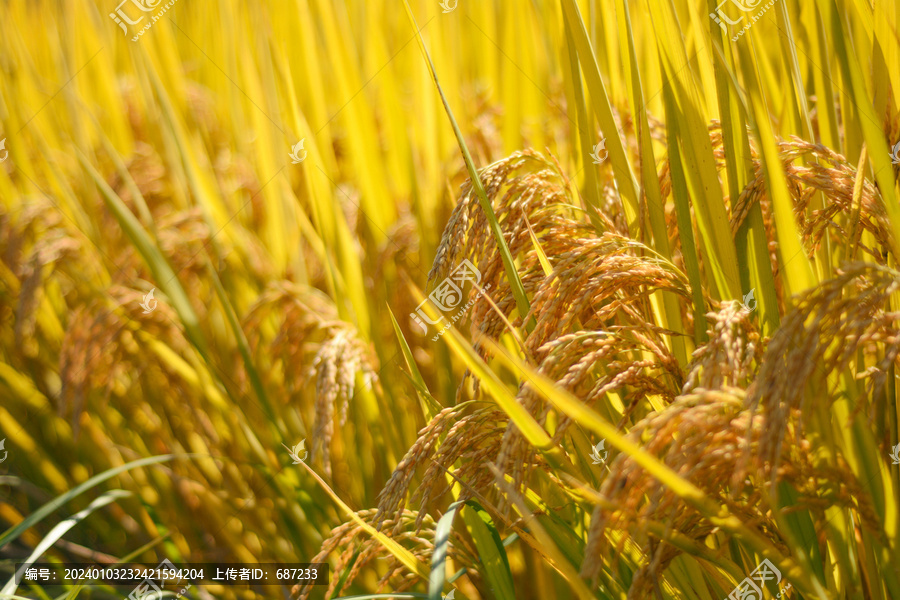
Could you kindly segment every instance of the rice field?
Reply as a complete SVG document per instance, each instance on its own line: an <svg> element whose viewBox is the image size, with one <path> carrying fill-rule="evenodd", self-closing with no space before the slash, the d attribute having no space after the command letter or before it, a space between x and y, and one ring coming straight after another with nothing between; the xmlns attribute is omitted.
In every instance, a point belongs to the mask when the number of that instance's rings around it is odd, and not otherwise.
<svg viewBox="0 0 900 600"><path fill-rule="evenodd" d="M221 599L722 600L900 600L900 393L896 371L900 349L900 4L891 0L703 0L368 1L10 0L0 3L0 599ZM170 564L317 565L328 575L313 586L299 578L276 585L225 585L197 576L158 592L89 575L47 584L23 573L38 564L119 567Z"/></svg>

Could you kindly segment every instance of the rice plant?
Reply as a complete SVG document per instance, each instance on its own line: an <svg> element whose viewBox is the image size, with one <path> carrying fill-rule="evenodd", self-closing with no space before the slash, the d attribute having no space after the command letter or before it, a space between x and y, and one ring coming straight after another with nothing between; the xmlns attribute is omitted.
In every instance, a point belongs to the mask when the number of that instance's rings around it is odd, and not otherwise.
<svg viewBox="0 0 900 600"><path fill-rule="evenodd" d="M900 4L886 0L627 0L336 2L313 0L270 2L11 0L0 8L0 598L109 598L136 594L95 579L50 586L13 576L22 563L326 563L330 574L325 585L229 586L200 581L163 595L192 598L721 599L798 598L900 600L900 448L896 375L900 305Z"/></svg>

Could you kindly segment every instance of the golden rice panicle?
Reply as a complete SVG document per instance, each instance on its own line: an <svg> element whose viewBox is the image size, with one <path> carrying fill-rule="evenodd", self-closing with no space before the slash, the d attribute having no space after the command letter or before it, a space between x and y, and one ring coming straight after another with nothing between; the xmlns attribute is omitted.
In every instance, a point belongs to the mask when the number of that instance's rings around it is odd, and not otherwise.
<svg viewBox="0 0 900 600"><path fill-rule="evenodd" d="M598 234L581 211L573 211L569 185L558 164L533 151L523 151L481 169L481 178L513 255L520 260L523 285L533 299L531 313L538 325L525 338L525 352L537 362L539 370L592 403L611 390L627 391L636 400L650 393L673 399L682 385L683 375L664 338L670 334L656 326L648 297L657 290L671 291L688 298L687 283L683 275L666 262L652 257L644 246L615 233ZM505 320L516 308L495 244L470 182L464 184L462 196L445 229L430 278L440 276L460 260L463 252L477 261L483 276L481 287L490 289L471 308L476 350L482 350L482 336L498 339L507 327ZM495 461L521 486L534 466L535 454L513 427L506 426ZM525 386L520 388L519 400L543 424L550 410ZM553 272L545 275L531 236L532 230L545 254L551 257ZM570 422L563 418L555 435L559 440Z"/></svg>
<svg viewBox="0 0 900 600"><path fill-rule="evenodd" d="M879 520L870 500L845 462L839 461L835 467L813 464L810 441L802 438L798 444L783 447L776 463L760 458L760 447L771 426L765 415L755 414L744 391L733 387L717 390L697 390L681 397L658 413L652 413L635 425L625 436L659 458L681 477L699 486L707 496L771 541L781 553L791 553L777 531L766 489L781 481L789 482L798 492L797 505L809 508L817 530L827 522L826 509L840 506L858 511L862 527L871 532L879 531ZM586 550L581 572L583 576L596 580L607 556L619 554L608 547L616 538L619 551L626 540L638 543L647 561L632 581L628 598L642 598L652 595L653 581L661 576L672 559L680 553L648 530L647 523L655 522L702 545L719 528L645 471L628 454L620 454L611 461L610 472L601 485L600 496L603 500L593 511ZM794 410L787 428L795 431L800 419L799 411ZM615 531L628 532L630 537L620 538L609 533ZM828 491L828 499L822 497L823 489ZM751 469L746 469L748 460L752 461Z"/></svg>
<svg viewBox="0 0 900 600"><path fill-rule="evenodd" d="M459 408L450 407L442 410L423 428L418 433L418 438L395 468L390 478L378 495L378 508L374 521L375 527L380 530L388 519L395 519L404 511L416 471L419 467L432 459L440 443L440 438L458 419Z"/></svg>
<svg viewBox="0 0 900 600"><path fill-rule="evenodd" d="M896 327L900 315L887 311L890 296L900 288L900 273L887 267L870 263L851 263L844 266L834 278L824 281L815 289L801 296L794 310L783 318L780 327L769 343L756 377L749 390L749 405L755 408L760 405L768 423L760 449L763 460L774 461L778 456L788 430L786 426L795 410L808 417L812 414L810 402L831 402L831 393L824 384L832 373L839 373L858 360L860 352L873 365L858 374L865 382L865 391L856 398L850 398L857 410L864 411L874 418L872 401L886 383L886 377L900 350ZM804 420L795 432L797 443L802 443ZM815 400L807 395L809 383L815 388Z"/></svg>
<svg viewBox="0 0 900 600"><path fill-rule="evenodd" d="M21 349L22 354L34 360L48 359L51 357L40 357L40 340L48 334L38 326L38 308L45 295L45 284L51 280L58 281L60 272L77 272L82 254L83 246L79 241L68 236L60 229L53 229L54 234L46 235L38 240L28 251L20 256L15 256L24 249L21 244L25 240L10 230L7 239L12 243L7 247L9 264L4 259L3 264L9 268L9 273L14 274L21 283L18 287L18 297L15 299L15 291L11 290L8 296L9 305L3 310L7 294L0 296L0 317L8 310L15 323L13 331L15 347ZM0 235L5 233L0 226Z"/></svg>
<svg viewBox="0 0 900 600"><path fill-rule="evenodd" d="M424 511L450 489L446 474L459 462L459 467L454 470L455 478L466 483L458 498L463 501L479 494L491 493L491 482L493 477L486 465L498 455L502 436L509 426L504 413L491 406L474 409L470 414L460 417L458 422L452 425L425 472L421 483L411 500L420 500L420 511Z"/></svg>
<svg viewBox="0 0 900 600"><path fill-rule="evenodd" d="M158 339L165 339L171 348L179 352L188 352L189 344L178 325L177 317L173 309L160 300L152 312L144 313L139 308L146 292L114 285L107 290L109 298L73 308L60 350L60 366L61 388L59 399L61 413L68 414L76 427L82 411L92 396L89 392L102 390L106 399L112 394L120 396L145 376L151 366L166 369L172 386L178 378L176 371L167 368L166 363L142 347L142 340L154 335Z"/></svg>
<svg viewBox="0 0 900 600"><path fill-rule="evenodd" d="M320 345L305 376L309 378L315 378L315 420L311 453L314 457L321 451L321 462L327 475L331 476L330 443L334 435L334 421L336 410L339 405L339 421L342 426L346 423L350 399L354 396L357 373L361 376L363 385L370 390L377 379L377 371L373 365L374 360L367 345L357 337L354 329L348 328L334 332L333 336Z"/></svg>
<svg viewBox="0 0 900 600"><path fill-rule="evenodd" d="M536 326L527 339L526 346L539 362L544 360L555 347L551 342L572 331L640 330L649 339L648 346L657 345L662 354L664 332L655 325L649 301L650 294L658 290L666 290L687 298L689 294L686 280L683 275L662 261L651 257L638 256L646 247L613 233L604 233L599 238L593 237L582 238L573 236L565 248L557 248L554 257L553 272L541 281L534 295L531 311L536 320Z"/></svg>
<svg viewBox="0 0 900 600"><path fill-rule="evenodd" d="M402 593L419 582L418 576L411 574L407 568L383 548L378 541L370 537L356 521L350 521L333 529L328 537L324 540L320 551L310 562L327 562L332 554L339 553L336 562L332 566L332 573L344 573L349 567L349 573L339 590L340 577L331 577L326 597L331 598L339 595L351 585L363 569L379 558L388 559L383 563L387 568L376 585L379 593ZM397 516L383 520L385 535L401 545L421 562L428 564L434 551L435 521L426 515L421 515L414 511L402 510ZM448 556L462 566L466 566L474 572L477 568L477 561L464 551L465 546L458 531L452 529L448 546ZM314 588L309 585L297 585L292 590L291 594L299 600L307 599ZM356 512L359 518L371 526L375 523L376 512L373 508Z"/></svg>
<svg viewBox="0 0 900 600"><path fill-rule="evenodd" d="M767 518L760 509L761 493L758 488L741 485L735 489L730 487L736 463L748 447L755 449L763 423L758 417L751 423L749 411L744 410L743 391L734 389L714 391L703 390L681 397L658 413L652 413L637 423L625 436L633 442L640 443L647 452L658 457L682 477L700 486L704 492L747 520ZM644 531L634 539L643 539L643 551L652 557L655 543L653 537L647 537L644 522L653 521L665 523L666 527L701 542L715 527L668 488L651 476L626 454L619 454L612 461L609 474L601 485L600 494L609 504L595 506L591 522L582 573L584 577L597 578L604 556L608 555L608 529L635 533ZM654 560L654 569L661 573L674 555L667 555Z"/></svg>
<svg viewBox="0 0 900 600"><path fill-rule="evenodd" d="M247 332L248 342L257 359L267 372L284 373L283 381L279 381L282 390L286 391L288 401L302 402L305 382L304 375L316 349L327 337L331 329L340 324L334 304L318 290L286 281L276 281L268 284L257 300L248 310L242 322L242 329Z"/></svg>
<svg viewBox="0 0 900 600"><path fill-rule="evenodd" d="M524 284L531 271L540 269L526 222L530 223L536 234L548 230L560 221L575 222L573 210L566 205L575 204L568 196L568 184L557 165L531 149L515 153L480 170L479 175L513 258L520 257L525 263L520 272ZM467 180L463 185L459 201L446 226L428 277L430 281L449 271L465 256L469 256L483 274L482 287L490 283L494 300L507 315L515 304L505 280L505 271L499 255L495 250L496 243L471 181ZM507 290L505 294L497 293L499 289Z"/></svg>
<svg viewBox="0 0 900 600"><path fill-rule="evenodd" d="M846 158L823 145L811 143L793 136L788 140L779 140L778 145L780 159L789 184L788 188L794 204L794 214L799 224L805 247L810 254L823 242L823 236L828 235L834 244L841 246L847 243L852 228L853 194L857 173L856 169ZM762 162L753 149L753 178L733 204L731 220L732 233L736 232L747 217L752 206L758 201L761 205L765 219L767 236L773 249L777 246L774 226ZM892 243L888 218L878 190L871 181L865 180L863 184L855 239L850 243L858 243L863 230L870 232L882 248L890 248ZM822 193L826 200L822 209L810 210L809 204L816 192ZM862 245L861 249L867 253L877 262L885 261L881 250ZM724 167L724 149L718 157Z"/></svg>
<svg viewBox="0 0 900 600"><path fill-rule="evenodd" d="M687 286L683 276L658 259L638 256L644 246L612 233L604 233L598 238L588 234L583 237L573 236L554 248L554 270L538 283L531 310L537 325L525 338L525 350L537 364L538 370L592 406L614 390L626 404L624 419L649 395L657 395L669 402L679 393L683 378L681 368L668 348L666 337L672 334L654 324L649 297L655 290L666 290L687 296ZM497 465L512 477L515 486L522 487L537 455L515 428L511 427L505 433ZM518 399L543 425L552 410L525 384L519 390ZM562 440L571 421L563 416L555 428L554 440Z"/></svg>
<svg viewBox="0 0 900 600"><path fill-rule="evenodd" d="M750 318L751 312L737 301L722 303L722 308L717 312L710 312L706 316L710 326L708 343L695 350L682 393L687 394L696 389L719 389L728 387L747 388L761 359L764 348L757 330L753 325Z"/></svg>
<svg viewBox="0 0 900 600"><path fill-rule="evenodd" d="M386 519L396 519L405 508L407 501L420 500L416 528L420 527L430 505L449 489L445 474L459 461L460 465L455 474L457 478L467 482L466 490L461 495L462 500L469 496L472 491L488 492L492 476L484 465L497 456L500 438L506 425L505 414L492 407L477 408L464 415L459 407L451 407L441 411L419 433L419 437L395 469L390 479L379 495L379 508L375 520L376 527L382 528ZM427 464L427 468L414 494L410 495L416 471Z"/></svg>
<svg viewBox="0 0 900 600"><path fill-rule="evenodd" d="M369 390L377 383L377 361L367 343L361 340L354 326L339 319L333 303L317 290L285 281L271 283L249 311L243 322L244 330L248 331L248 341L255 354L268 358L269 363L262 362L269 370L282 374L281 388L285 391L288 400L296 402L305 410L312 408L314 419L310 451L312 459L319 460L327 476L331 476L330 445L334 435L334 421L337 414L341 425L346 422L350 402L356 392L357 376ZM308 393L308 384L314 382L312 398Z"/></svg>

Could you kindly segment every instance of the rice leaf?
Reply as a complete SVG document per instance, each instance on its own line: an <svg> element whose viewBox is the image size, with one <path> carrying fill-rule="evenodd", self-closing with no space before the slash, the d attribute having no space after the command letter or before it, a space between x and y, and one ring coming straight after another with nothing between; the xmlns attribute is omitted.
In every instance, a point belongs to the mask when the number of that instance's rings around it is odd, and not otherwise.
<svg viewBox="0 0 900 600"><path fill-rule="evenodd" d="M409 551L390 537L377 530L356 514L309 465L302 461L300 463L306 470L319 484L338 506L342 512L360 527L364 531L383 546L409 570L424 580L428 580L430 576L428 568Z"/></svg>
<svg viewBox="0 0 900 600"><path fill-rule="evenodd" d="M390 307L387 307L396 336L400 345L408 368L419 398L421 407L427 421L431 421L434 417L442 408L433 397L428 390L427 385L421 375L416 364L415 359L409 346Z"/></svg>
<svg viewBox="0 0 900 600"><path fill-rule="evenodd" d="M457 512L465 503L458 500L450 505L435 527L434 546L431 561L431 573L429 578L428 595L429 600L441 600L446 578L446 560L450 542L450 537L453 521Z"/></svg>
<svg viewBox="0 0 900 600"><path fill-rule="evenodd" d="M72 499L121 473L137 468L174 460L174 455L169 454L139 459L105 471L92 477L88 480L45 504L17 524L0 535L0 549L19 537L25 531L32 527Z"/></svg>
<svg viewBox="0 0 900 600"><path fill-rule="evenodd" d="M641 159L641 190L646 201L653 238L652 246L658 254L667 257L671 256L668 239L668 230L665 219L665 212L656 167L656 160L653 150L649 123L645 109L644 96L628 6L626 0L618 0L617 7L619 37L624 48L622 53L626 58L630 68L626 70L628 84L631 94L631 108L639 128L639 147ZM658 292L663 308L664 317L661 321L663 326L677 334L668 338L673 352L680 365L688 365L688 354L683 333L680 305L677 296L668 292Z"/></svg>
<svg viewBox="0 0 900 600"><path fill-rule="evenodd" d="M692 166L684 172L703 245L704 256L710 263L709 267L713 277L708 287L721 301L742 298L736 253L717 174L702 101L693 83L689 59L681 37L669 35L668 32L677 31L679 26L672 0L661 0L657 5L659 10L651 12L652 23L657 34L660 60L665 76L672 83L675 113L666 117L678 119L681 147L685 163Z"/></svg>
<svg viewBox="0 0 900 600"><path fill-rule="evenodd" d="M479 559L483 567L483 572L489 584L493 597L499 600L515 600L513 580L507 555L500 536L490 516L479 503L470 500L465 503L462 514L468 529L474 540Z"/></svg>
<svg viewBox="0 0 900 600"><path fill-rule="evenodd" d="M76 150L77 157L100 191L105 203L147 264L160 288L165 292L179 316L188 338L204 358L208 360L208 352L205 340L199 325L199 321L184 290L180 284L176 275L160 251L153 243L140 224L121 199L108 185L80 151Z"/></svg>
<svg viewBox="0 0 900 600"><path fill-rule="evenodd" d="M832 9L831 31L844 78L848 82L854 103L860 114L860 126L869 154L875 178L878 184L891 227L893 251L896 257L900 249L900 205L898 205L898 190L891 163L890 152L867 90L855 50L851 44L846 33L849 26L836 9ZM826 12L826 5L832 4L834 0L817 0L822 12Z"/></svg>
<svg viewBox="0 0 900 600"><path fill-rule="evenodd" d="M639 186L613 116L611 103L601 76L597 60L590 42L585 25L575 0L562 0L564 14L568 27L566 31L572 35L580 64L585 76L592 106L600 122L600 127L608 147L609 157L622 199L625 216L631 236L639 239Z"/></svg>
<svg viewBox="0 0 900 600"><path fill-rule="evenodd" d="M515 264L495 214L486 193L461 131L455 119L438 80L436 71L408 2L404 0L407 16L416 33L416 38L450 121L469 174L470 179L475 189L497 245L520 316L524 319L528 313L530 305L521 280L516 270Z"/></svg>
<svg viewBox="0 0 900 600"><path fill-rule="evenodd" d="M51 547L73 527L97 510L120 499L131 495L131 493L123 490L111 490L101 495L93 501L84 509L57 524L48 532L6 584L0 591L0 595L14 595L19 587L15 580L19 577Z"/></svg>
<svg viewBox="0 0 900 600"><path fill-rule="evenodd" d="M772 201L774 215L777 227L780 255L780 264L786 275L785 281L791 295L813 288L818 279L804 250L793 212L793 203L788 188L788 184L779 157L775 139L762 90L751 55L750 43L747 37L739 39L738 47L742 69L748 94L747 99L752 116L751 124L757 137L762 157L768 193Z"/></svg>

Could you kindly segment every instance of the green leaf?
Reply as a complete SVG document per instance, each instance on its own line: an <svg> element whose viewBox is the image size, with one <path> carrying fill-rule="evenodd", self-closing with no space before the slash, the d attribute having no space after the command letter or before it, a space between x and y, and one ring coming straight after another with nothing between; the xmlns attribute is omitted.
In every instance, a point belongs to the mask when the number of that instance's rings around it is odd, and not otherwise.
<svg viewBox="0 0 900 600"><path fill-rule="evenodd" d="M494 597L500 600L515 600L514 586L508 558L500 536L490 516L481 505L471 500L466 502L462 513L468 529L474 540L483 568L483 573L489 584Z"/></svg>
<svg viewBox="0 0 900 600"><path fill-rule="evenodd" d="M410 372L410 376L417 393L423 413L429 423L442 409L440 405L429 392L423 377L419 371L410 347L403 334L389 305L387 308L394 330Z"/></svg>
<svg viewBox="0 0 900 600"><path fill-rule="evenodd" d="M668 230L665 219L665 213L650 131L649 121L646 112L637 52L636 53L628 4L625 0L618 0L617 5L618 26L620 43L624 46L622 54L628 58L629 73L627 78L631 94L631 109L639 131L639 145L641 160L641 184L647 206L652 233L652 246L657 253L667 258L672 256L668 240ZM658 300L661 299L663 312L660 319L664 327L673 331L678 335L668 337L671 350L683 369L688 363L687 349L683 335L684 331L681 318L681 310L678 297L671 292L661 291L654 295L654 307L658 309Z"/></svg>
<svg viewBox="0 0 900 600"><path fill-rule="evenodd" d="M850 88L855 106L859 110L860 124L881 196L891 225L892 243L895 258L900 257L900 208L897 197L897 185L890 158L890 152L880 120L877 116L864 80L862 70L849 34L844 35L850 28L833 4L833 0L819 0L819 7L826 13L825 2L832 5L832 19L831 28L836 54L839 58L844 79ZM865 14L865 10L857 14Z"/></svg>
<svg viewBox="0 0 900 600"><path fill-rule="evenodd" d="M779 507L782 511L782 518L785 526L791 533L795 542L795 546L804 552L809 564L821 582L827 581L822 566L822 559L819 549L818 538L810 510L802 507L798 501L799 495L793 485L786 481L781 481L778 486L778 497Z"/></svg>
<svg viewBox="0 0 900 600"><path fill-rule="evenodd" d="M249 378L256 394L266 413L268 419L282 435L285 435L286 429L282 418L277 417L253 361L249 345L245 334L241 326L236 312L227 295L218 275L210 262L206 260L206 268L218 297L223 306L228 323L235 337L239 351Z"/></svg>
<svg viewBox="0 0 900 600"><path fill-rule="evenodd" d="M806 255L793 211L794 207L770 118L764 93L757 74L757 67L751 53L750 40L745 35L738 42L741 69L747 94L747 100L749 111L752 116L751 124L759 144L767 190L772 203L780 254L780 264L784 274L783 279L790 295L812 288L817 284L818 279L811 262ZM750 29L751 38L754 30Z"/></svg>
<svg viewBox="0 0 900 600"><path fill-rule="evenodd" d="M639 223L640 218L639 203L639 185L629 160L625 145L620 137L612 111L612 106L583 20L575 0L562 0L564 16L569 27L567 33L571 32L587 85L592 105L600 121L600 127L606 140L610 160L623 202L623 208L631 237L640 240Z"/></svg>
<svg viewBox="0 0 900 600"><path fill-rule="evenodd" d="M160 288L165 292L178 315L185 330L186 336L208 362L208 352L204 337L200 328L198 319L191 305L187 294L180 284L176 274L172 269L165 258L144 230L140 223L117 194L110 187L80 151L76 149L76 155L99 189L105 203L134 246L146 262Z"/></svg>
<svg viewBox="0 0 900 600"><path fill-rule="evenodd" d="M679 123L678 130L685 164L691 166L684 171L704 249L704 259L712 275L710 294L717 294L720 300L741 299L740 279L735 247L731 233L708 130L708 119L693 78L693 73L682 36L670 35L680 27L671 0L664 0L657 3L658 10L651 12L663 72L672 87L674 101L672 114L667 113L667 122L676 119Z"/></svg>
<svg viewBox="0 0 900 600"><path fill-rule="evenodd" d="M446 579L446 559L448 551L453 521L459 508L463 503L458 501L451 504L445 514L440 518L435 529L434 544L432 554L428 596L429 600L442 600L442 593Z"/></svg>
<svg viewBox="0 0 900 600"><path fill-rule="evenodd" d="M0 592L0 594L14 594L18 587L16 580L17 576L22 574L70 529L95 511L121 498L128 496L132 493L122 490L112 490L103 494L90 503L86 508L82 510L54 526L34 549Z"/></svg>
<svg viewBox="0 0 900 600"><path fill-rule="evenodd" d="M736 79L734 74L732 44L714 21L710 20L710 28L713 36L716 89L719 106L729 195L731 203L733 221L735 207L741 193L754 177L746 118L746 107L742 102L737 90ZM756 290L758 299L758 317L763 335L772 335L779 325L780 317L775 282L761 207L758 201L754 201L749 214L734 233L737 258L741 266L740 273L742 290ZM721 47L722 37L726 40L726 47ZM667 120L667 125L674 122Z"/></svg>
<svg viewBox="0 0 900 600"><path fill-rule="evenodd" d="M424 565L413 553L389 536L381 532L364 520L342 500L326 482L309 466L304 462L299 463L319 484L338 506L345 516L349 517L353 522L395 556L397 560L413 573L424 579L429 579L429 573Z"/></svg>
<svg viewBox="0 0 900 600"><path fill-rule="evenodd" d="M674 203L679 236L685 268L691 288L694 311L694 343L699 346L707 341L706 303L703 294L703 282L694 239L689 196L678 139L679 135L673 95L670 86L664 86L663 96L667 117L667 134L671 190Z"/></svg>
<svg viewBox="0 0 900 600"><path fill-rule="evenodd" d="M132 469L173 460L177 456L169 454L150 457L137 460L105 471L93 477L44 505L17 524L0 535L0 549L14 540L25 531L39 522L70 500L78 496L105 481L119 474Z"/></svg>
<svg viewBox="0 0 900 600"><path fill-rule="evenodd" d="M514 261L497 220L461 131L456 121L438 80L435 68L422 38L421 33L410 8L408 1L404 0L408 18L413 26L419 46L426 60L431 75L450 121L465 162L472 184L475 190L497 245L504 267L520 316L524 319L529 311L530 305L521 280L516 270ZM527 327L531 328L533 319Z"/></svg>

